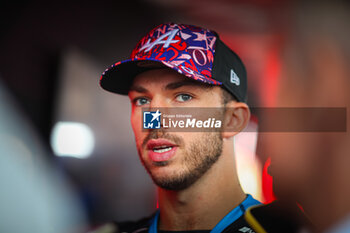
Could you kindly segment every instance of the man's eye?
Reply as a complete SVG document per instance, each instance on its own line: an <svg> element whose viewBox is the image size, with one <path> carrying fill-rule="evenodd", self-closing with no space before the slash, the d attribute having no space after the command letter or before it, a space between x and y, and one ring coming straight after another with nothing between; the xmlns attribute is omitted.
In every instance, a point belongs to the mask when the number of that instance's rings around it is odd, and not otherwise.
<svg viewBox="0 0 350 233"><path fill-rule="evenodd" d="M138 98L134 99L134 104L137 106L141 106L149 103L149 100L145 98L141 97L143 98Z"/></svg>
<svg viewBox="0 0 350 233"><path fill-rule="evenodd" d="M176 96L176 100L180 102L183 102L188 101L192 99L192 96L188 94L180 94Z"/></svg>

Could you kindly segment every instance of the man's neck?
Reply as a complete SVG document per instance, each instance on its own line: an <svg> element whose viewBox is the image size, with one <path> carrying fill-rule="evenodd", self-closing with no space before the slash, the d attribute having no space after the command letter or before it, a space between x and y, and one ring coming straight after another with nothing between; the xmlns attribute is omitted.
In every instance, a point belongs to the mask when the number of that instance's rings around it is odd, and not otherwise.
<svg viewBox="0 0 350 233"><path fill-rule="evenodd" d="M171 191L162 189L158 189L159 197L160 214L159 227L160 230L208 230L214 228L217 223L228 213L242 202L246 197L242 190L237 177L234 158L233 151L225 151L225 145L223 153L217 162L195 183L187 189L179 191Z"/></svg>

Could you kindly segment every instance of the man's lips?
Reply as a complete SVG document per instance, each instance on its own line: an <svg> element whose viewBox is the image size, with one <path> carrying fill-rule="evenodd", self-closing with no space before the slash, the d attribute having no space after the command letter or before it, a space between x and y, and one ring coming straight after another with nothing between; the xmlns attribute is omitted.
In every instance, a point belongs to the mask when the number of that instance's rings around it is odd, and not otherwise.
<svg viewBox="0 0 350 233"><path fill-rule="evenodd" d="M152 162L159 162L166 161L170 159L174 156L178 146L175 144L165 139L152 139L148 141L146 146L148 151L148 156Z"/></svg>
<svg viewBox="0 0 350 233"><path fill-rule="evenodd" d="M177 146L177 145L165 139L152 139L148 141L146 145L148 150L153 150L154 148L167 147L173 147Z"/></svg>

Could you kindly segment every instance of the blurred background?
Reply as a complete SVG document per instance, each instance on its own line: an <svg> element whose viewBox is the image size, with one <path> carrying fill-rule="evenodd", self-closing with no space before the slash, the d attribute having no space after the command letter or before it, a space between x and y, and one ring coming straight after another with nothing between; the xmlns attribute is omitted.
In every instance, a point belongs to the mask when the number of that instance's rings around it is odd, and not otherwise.
<svg viewBox="0 0 350 233"><path fill-rule="evenodd" d="M246 66L248 73L248 104L253 107L265 107L274 106L280 66L278 57L282 40L285 11L287 7L287 1L259 0L194 0L190 1L180 0L88 1L75 2L71 1L33 1L1 1L0 6L0 78L2 88L8 92L21 117L25 119L35 132L45 151L44 159L56 169L71 187L90 226L95 226L110 221L136 220L153 212L157 204L155 187L139 161L129 120L130 116L130 105L127 97L112 94L102 90L99 86L99 79L103 71L113 63L128 58L136 43L150 30L157 25L166 22L173 22L191 24L215 30L226 44L239 54ZM239 177L245 190L263 202L273 201L271 178L266 172L269 161L265 155L256 154L257 134L254 130L258 125L252 118L249 133L240 134L236 140ZM0 111L7 111L4 107Z"/></svg>

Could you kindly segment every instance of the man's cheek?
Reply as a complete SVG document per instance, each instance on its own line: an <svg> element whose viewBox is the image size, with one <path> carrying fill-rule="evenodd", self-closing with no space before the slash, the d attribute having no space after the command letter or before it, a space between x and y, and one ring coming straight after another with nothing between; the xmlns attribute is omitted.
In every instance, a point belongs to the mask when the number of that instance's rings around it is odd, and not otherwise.
<svg viewBox="0 0 350 233"><path fill-rule="evenodd" d="M132 115L131 118L131 123L132 127L135 137L138 135L142 132L142 127L140 117L137 117L137 115Z"/></svg>
<svg viewBox="0 0 350 233"><path fill-rule="evenodd" d="M147 134L144 132L138 132L136 133L135 134L135 139L136 145L138 149L139 150L143 150L141 151L145 150L145 146L143 146L143 144L146 138Z"/></svg>
<svg viewBox="0 0 350 233"><path fill-rule="evenodd" d="M134 135L136 146L138 151L141 152L142 152L142 146L144 135L143 137L144 132L142 132L141 123L141 121L136 116L132 115L131 119L131 123Z"/></svg>

